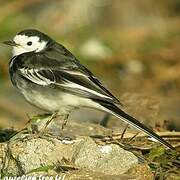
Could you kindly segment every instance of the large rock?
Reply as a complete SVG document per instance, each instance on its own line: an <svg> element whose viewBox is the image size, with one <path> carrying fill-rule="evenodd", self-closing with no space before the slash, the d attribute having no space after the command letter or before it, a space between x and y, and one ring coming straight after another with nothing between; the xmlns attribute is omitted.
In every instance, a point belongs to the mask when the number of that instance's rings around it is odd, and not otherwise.
<svg viewBox="0 0 180 180"><path fill-rule="evenodd" d="M11 152L11 157L16 161L15 165L19 167L18 171L25 174L33 170L42 166L52 165L56 164L64 159L68 160L68 161L73 163L76 167L80 168L84 168L91 171L98 172L110 175L117 175L122 174L126 172L131 168L138 164L138 160L136 156L130 152L124 150L117 145L112 144L106 145L99 145L94 142L91 138L87 137L81 137L70 141L64 140L50 139L50 140L39 138L32 138L24 141L20 140L11 142L8 146L9 148L8 152ZM11 168L10 172L14 174L18 173L15 168ZM1 146L3 150L3 152L5 147Z"/></svg>

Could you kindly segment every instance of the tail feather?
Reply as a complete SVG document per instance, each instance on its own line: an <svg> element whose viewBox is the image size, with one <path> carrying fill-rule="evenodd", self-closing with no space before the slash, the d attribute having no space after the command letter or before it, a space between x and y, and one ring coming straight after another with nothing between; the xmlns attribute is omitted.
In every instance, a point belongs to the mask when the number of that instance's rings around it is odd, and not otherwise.
<svg viewBox="0 0 180 180"><path fill-rule="evenodd" d="M155 139L162 144L169 148L174 150L175 148L170 144L158 135L151 129L146 126L133 117L129 115L122 110L120 108L113 104L109 103L99 102L103 107L107 109L108 112L119 118L125 122L142 131L151 137Z"/></svg>

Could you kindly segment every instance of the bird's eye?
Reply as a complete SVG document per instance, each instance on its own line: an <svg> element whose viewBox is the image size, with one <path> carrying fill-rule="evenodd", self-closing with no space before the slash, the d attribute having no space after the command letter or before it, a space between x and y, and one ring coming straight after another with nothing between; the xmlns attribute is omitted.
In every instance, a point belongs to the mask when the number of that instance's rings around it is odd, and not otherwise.
<svg viewBox="0 0 180 180"><path fill-rule="evenodd" d="M28 44L26 45L31 46L32 44L32 42L30 41L26 43Z"/></svg>

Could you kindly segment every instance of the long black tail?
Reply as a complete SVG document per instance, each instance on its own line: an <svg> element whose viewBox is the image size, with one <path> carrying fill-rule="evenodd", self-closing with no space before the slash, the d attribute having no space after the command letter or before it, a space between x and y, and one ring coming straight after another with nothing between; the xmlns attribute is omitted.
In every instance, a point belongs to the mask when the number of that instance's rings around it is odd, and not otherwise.
<svg viewBox="0 0 180 180"><path fill-rule="evenodd" d="M138 120L131 116L126 113L118 107L116 105L109 103L101 102L97 102L99 103L105 108L106 108L108 112L114 115L125 122L146 133L146 134L155 139L162 144L169 148L174 150L175 148L170 144L158 135L152 130L143 124L138 121Z"/></svg>

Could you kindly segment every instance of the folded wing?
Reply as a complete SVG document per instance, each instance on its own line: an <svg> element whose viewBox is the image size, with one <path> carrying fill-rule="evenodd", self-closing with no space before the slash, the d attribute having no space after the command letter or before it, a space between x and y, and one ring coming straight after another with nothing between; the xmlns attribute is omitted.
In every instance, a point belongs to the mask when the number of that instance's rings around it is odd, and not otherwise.
<svg viewBox="0 0 180 180"><path fill-rule="evenodd" d="M82 97L101 100L106 101L113 103L120 104L118 100L108 91L104 88L100 82L94 77L92 75L83 73L77 69L66 69L54 68L54 69L49 67L43 68L45 67L34 68L30 68L24 67L20 69L20 71L22 76L32 82L40 86L51 86L53 85L69 93L74 94L75 94Z"/></svg>

